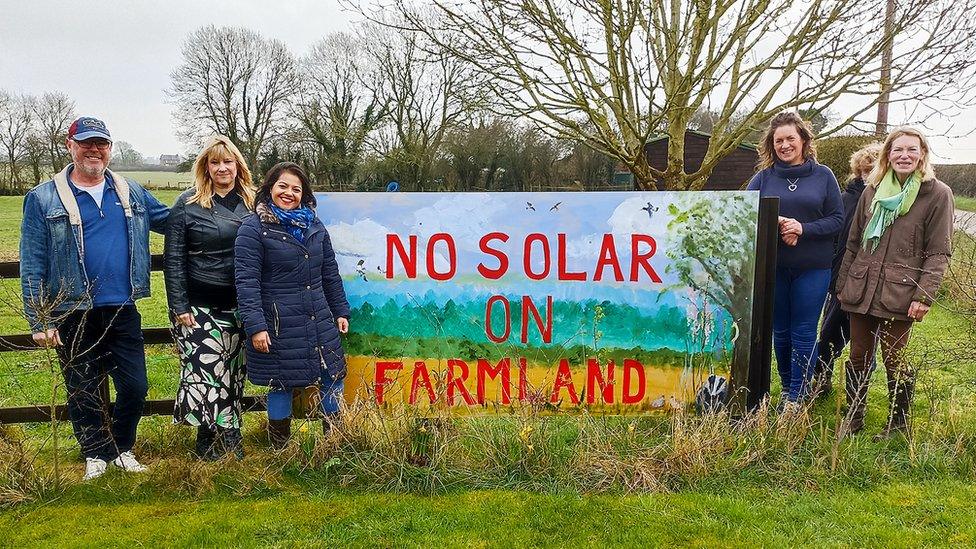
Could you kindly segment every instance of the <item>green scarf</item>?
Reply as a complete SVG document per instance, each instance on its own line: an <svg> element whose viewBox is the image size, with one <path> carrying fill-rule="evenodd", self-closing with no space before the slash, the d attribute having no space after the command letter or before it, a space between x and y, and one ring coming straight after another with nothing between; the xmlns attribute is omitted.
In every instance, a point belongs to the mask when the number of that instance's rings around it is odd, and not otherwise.
<svg viewBox="0 0 976 549"><path fill-rule="evenodd" d="M878 184L876 193L871 204L872 215L863 233L862 244L866 250L870 244L872 254L876 249L882 235L898 217L907 213L917 198L921 182L921 177L918 171L913 172L906 181L904 185L899 185L893 170L889 169Z"/></svg>

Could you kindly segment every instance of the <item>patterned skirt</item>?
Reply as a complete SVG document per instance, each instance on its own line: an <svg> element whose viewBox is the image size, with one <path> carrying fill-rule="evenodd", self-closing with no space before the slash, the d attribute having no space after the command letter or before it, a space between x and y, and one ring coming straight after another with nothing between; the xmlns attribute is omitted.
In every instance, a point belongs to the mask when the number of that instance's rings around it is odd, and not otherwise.
<svg viewBox="0 0 976 549"><path fill-rule="evenodd" d="M174 408L174 423L197 426L204 425L212 430L217 427L226 428L241 428L241 404L246 376L243 348L245 334L237 311L191 306L191 312L197 326L187 327L177 323L173 328L178 348L181 365L181 377Z"/></svg>

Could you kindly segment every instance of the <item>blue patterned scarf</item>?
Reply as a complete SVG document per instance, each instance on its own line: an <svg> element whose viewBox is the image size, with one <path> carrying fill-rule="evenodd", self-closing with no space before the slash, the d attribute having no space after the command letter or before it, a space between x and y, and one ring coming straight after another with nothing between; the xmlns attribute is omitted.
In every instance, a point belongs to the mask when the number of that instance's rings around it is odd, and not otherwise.
<svg viewBox="0 0 976 549"><path fill-rule="evenodd" d="M311 226L315 219L315 212L306 206L302 206L291 210L285 210L278 207L273 202L269 202L268 205L270 210L280 222L288 233L292 235L295 239L304 244L308 228Z"/></svg>

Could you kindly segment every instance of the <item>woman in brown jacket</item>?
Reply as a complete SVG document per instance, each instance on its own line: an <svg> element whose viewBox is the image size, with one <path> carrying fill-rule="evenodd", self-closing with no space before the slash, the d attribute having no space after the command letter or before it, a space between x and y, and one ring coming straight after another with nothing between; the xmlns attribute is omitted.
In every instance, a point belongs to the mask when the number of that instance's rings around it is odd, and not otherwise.
<svg viewBox="0 0 976 549"><path fill-rule="evenodd" d="M888 135L856 209L837 283L838 300L850 315L851 337L850 359L847 365L854 386L848 392L849 411L843 429L844 436L859 432L863 427L871 360L880 341L888 385L890 407L889 420L879 439L908 429L909 411L914 390L914 372L902 354L914 322L921 321L927 313L937 293L949 260L953 227L953 196L948 186L936 179L929 157L930 148L924 134L912 128L898 128Z"/></svg>

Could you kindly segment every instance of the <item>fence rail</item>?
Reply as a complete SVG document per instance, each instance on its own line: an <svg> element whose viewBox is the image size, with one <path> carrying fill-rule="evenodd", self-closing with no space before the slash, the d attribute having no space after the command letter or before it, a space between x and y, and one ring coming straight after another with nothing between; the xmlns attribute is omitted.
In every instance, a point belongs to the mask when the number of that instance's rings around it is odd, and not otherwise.
<svg viewBox="0 0 976 549"><path fill-rule="evenodd" d="M48 405L28 405L14 407L0 408L0 424L10 424L51 421L52 407ZM0 336L0 352L20 352L38 349L30 334L9 334ZM163 327L143 328L144 343L149 344L168 344L174 342L171 329ZM143 416L158 415L167 415L173 412L176 399L147 400L143 412ZM246 396L242 398L243 411L266 411L266 401L264 396ZM0 262L0 279L19 278L19 261ZM163 255L157 254L151 257L151 271L161 271L163 267ZM66 406L62 404L53 407L53 413L57 419L68 419ZM107 378L100 390L103 395L109 395ZM115 403L109 403L110 408Z"/></svg>
<svg viewBox="0 0 976 549"><path fill-rule="evenodd" d="M37 422L47 422L51 420L51 405L30 405L16 407L0 408L0 424L11 424ZM146 402L143 412L143 416L158 415L168 415L173 413L175 402L172 398L161 400L150 400ZM266 398L262 396L245 396L241 398L242 410L246 412L266 410ZM66 405L61 404L54 407L55 417L60 420L69 420Z"/></svg>

